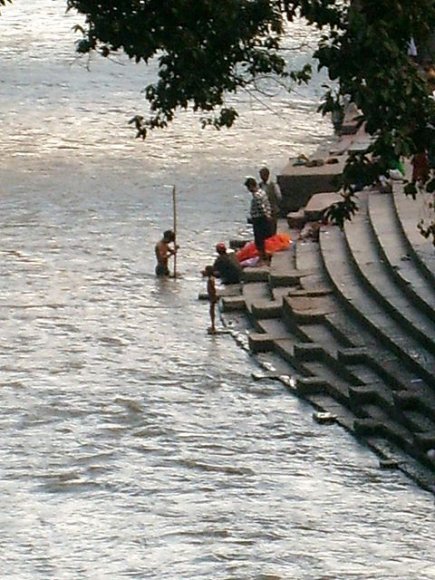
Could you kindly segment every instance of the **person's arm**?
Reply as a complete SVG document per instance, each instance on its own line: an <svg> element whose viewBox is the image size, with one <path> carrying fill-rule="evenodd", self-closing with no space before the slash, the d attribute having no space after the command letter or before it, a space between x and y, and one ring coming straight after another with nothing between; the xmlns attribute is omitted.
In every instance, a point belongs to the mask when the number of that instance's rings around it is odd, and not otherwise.
<svg viewBox="0 0 435 580"><path fill-rule="evenodd" d="M273 182L274 190L276 198L279 203L282 201L282 193L279 186L276 182Z"/></svg>
<svg viewBox="0 0 435 580"><path fill-rule="evenodd" d="M179 248L179 245L175 244L173 246L167 245L167 257L174 256Z"/></svg>

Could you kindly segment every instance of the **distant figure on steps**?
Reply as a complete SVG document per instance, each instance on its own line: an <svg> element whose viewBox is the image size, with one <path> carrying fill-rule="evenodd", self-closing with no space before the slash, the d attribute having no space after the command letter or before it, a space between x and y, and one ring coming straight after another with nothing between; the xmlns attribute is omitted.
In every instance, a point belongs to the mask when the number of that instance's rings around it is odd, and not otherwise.
<svg viewBox="0 0 435 580"><path fill-rule="evenodd" d="M253 227L254 238L256 247L260 257L259 265L269 264L268 257L265 250L265 240L272 235L272 209L268 198L266 192L259 188L256 180L252 177L248 177L244 184L252 196L250 210L250 217Z"/></svg>
<svg viewBox="0 0 435 580"><path fill-rule="evenodd" d="M270 170L266 167L262 167L259 172L260 178L260 187L267 195L271 208L272 214L272 218L271 235L276 234L277 230L277 223L280 211L280 205L282 197L279 187L275 182L270 179Z"/></svg>

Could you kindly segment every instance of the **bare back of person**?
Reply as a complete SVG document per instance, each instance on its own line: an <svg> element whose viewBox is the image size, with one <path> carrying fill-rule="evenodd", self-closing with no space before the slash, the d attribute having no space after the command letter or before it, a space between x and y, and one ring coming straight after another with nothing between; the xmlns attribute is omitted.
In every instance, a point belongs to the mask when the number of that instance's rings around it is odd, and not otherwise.
<svg viewBox="0 0 435 580"><path fill-rule="evenodd" d="M156 243L155 248L155 253L157 264L155 270L156 276L169 276L170 274L168 266L169 257L175 254L176 250L176 247L172 248L170 244L175 241L175 235L171 230L167 230L164 234L162 239Z"/></svg>

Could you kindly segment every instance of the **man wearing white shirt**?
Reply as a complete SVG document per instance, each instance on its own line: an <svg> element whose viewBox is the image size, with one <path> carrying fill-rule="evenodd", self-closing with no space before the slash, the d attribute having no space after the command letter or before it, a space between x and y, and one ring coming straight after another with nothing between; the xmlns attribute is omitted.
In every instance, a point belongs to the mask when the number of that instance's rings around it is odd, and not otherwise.
<svg viewBox="0 0 435 580"><path fill-rule="evenodd" d="M277 223L279 215L280 209L280 203L282 199L281 193L278 186L275 182L270 179L270 170L266 167L262 167L259 172L260 178L260 188L265 191L268 197L271 206L272 216L272 220L271 235L275 235L277 230Z"/></svg>

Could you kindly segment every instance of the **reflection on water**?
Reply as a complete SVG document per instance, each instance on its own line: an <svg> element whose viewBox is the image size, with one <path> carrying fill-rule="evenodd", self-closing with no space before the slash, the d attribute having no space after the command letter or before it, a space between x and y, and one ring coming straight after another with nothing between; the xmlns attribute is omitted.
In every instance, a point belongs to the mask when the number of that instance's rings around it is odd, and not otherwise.
<svg viewBox="0 0 435 580"><path fill-rule="evenodd" d="M311 150L331 129L313 115L317 88L298 96L290 107L279 94L269 104L274 112L243 95L239 99L243 115L238 126L227 132L202 132L193 118L185 113L169 130L155 134L145 143L134 141L126 120L142 106L140 91L149 72L127 64L94 60L90 74L72 53L74 15L64 16L62 3L39 0L37 13L31 0L18 0L0 16L0 86L1 144L0 379L2 398L0 417L0 545L2 549L2 577L18 579L139 578L197 579L435 578L433 499L397 473L378 470L376 458L335 426L325 428L311 421L311 410L271 380L253 382L254 361L227 336L207 337L207 305L196 299L204 284L198 273L212 257L214 243L247 231L248 201L241 185L244 177L266 161L276 173L288 156ZM154 279L153 244L172 223L171 185L177 184L181 278L163 281ZM305 29L298 27L294 39L306 36Z"/></svg>

